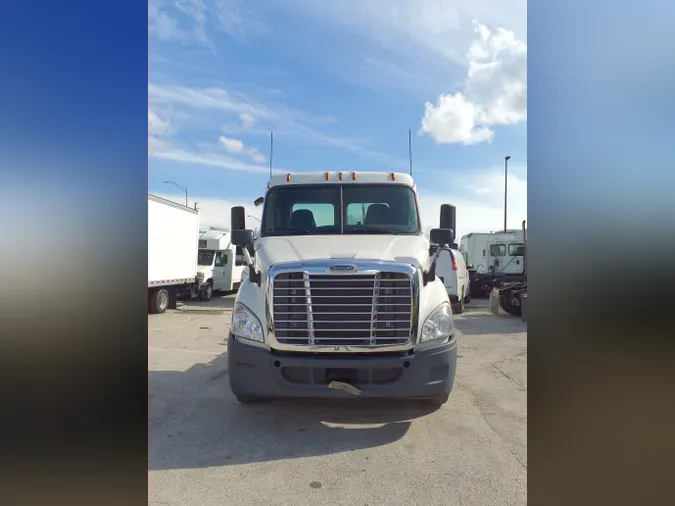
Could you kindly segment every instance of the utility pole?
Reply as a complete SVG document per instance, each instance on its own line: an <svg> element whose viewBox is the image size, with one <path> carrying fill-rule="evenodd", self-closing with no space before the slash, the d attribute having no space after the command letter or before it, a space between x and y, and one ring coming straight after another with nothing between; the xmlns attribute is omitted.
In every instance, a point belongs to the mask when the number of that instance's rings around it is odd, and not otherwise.
<svg viewBox="0 0 675 506"><path fill-rule="evenodd" d="M504 200L504 232L508 231L507 230L507 182L508 164L508 160L512 157L510 156L506 156L504 160L505 160L504 166L505 168L505 177Z"/></svg>

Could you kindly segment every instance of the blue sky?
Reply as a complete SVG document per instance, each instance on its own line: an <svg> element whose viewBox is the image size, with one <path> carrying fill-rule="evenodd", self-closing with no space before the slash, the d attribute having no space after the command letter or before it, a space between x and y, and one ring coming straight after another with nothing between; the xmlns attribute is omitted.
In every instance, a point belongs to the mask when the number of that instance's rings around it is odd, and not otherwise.
<svg viewBox="0 0 675 506"><path fill-rule="evenodd" d="M162 182L171 179L188 188L191 202L199 201L205 224L227 225L231 204L248 204L263 192L268 173L269 131L275 131L274 167L280 171L341 170L408 170L407 129L413 132L414 173L422 198L422 216L427 226L438 221L438 206L445 202L458 206L458 234L499 228L503 222L503 157L509 154L509 226L517 227L526 216L526 58L526 2L511 0L485 7L468 0L361 1L321 2L314 0L280 0L273 2L233 0L150 0L149 87L149 191L180 200L179 190Z"/></svg>

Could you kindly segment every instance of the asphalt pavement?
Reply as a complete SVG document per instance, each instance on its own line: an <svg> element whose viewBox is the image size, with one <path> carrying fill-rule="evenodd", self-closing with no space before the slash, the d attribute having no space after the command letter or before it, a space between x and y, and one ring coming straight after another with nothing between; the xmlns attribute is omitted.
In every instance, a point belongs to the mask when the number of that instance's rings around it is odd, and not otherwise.
<svg viewBox="0 0 675 506"><path fill-rule="evenodd" d="M454 321L460 333L457 378L449 402L437 410L409 401L338 400L328 401L284 400L241 406L229 391L227 372L227 338L234 296L215 297L210 302L184 301L177 310L149 316L149 471L150 505L389 505L526 505L527 341L526 324L509 315L495 316L488 311L487 300L473 300Z"/></svg>

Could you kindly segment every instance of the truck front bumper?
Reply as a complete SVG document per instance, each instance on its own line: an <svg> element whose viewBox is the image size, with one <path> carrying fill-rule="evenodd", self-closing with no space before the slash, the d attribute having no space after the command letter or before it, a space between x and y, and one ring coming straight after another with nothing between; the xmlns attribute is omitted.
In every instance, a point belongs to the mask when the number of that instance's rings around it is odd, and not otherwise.
<svg viewBox="0 0 675 506"><path fill-rule="evenodd" d="M425 398L448 394L453 388L456 370L457 350L456 334L451 341L434 347L404 354L388 354L384 356L357 354L347 356L328 353L321 355L316 354L271 352L265 349L241 343L230 333L228 340L228 371L231 390L235 395L270 398L276 397L333 398L354 397L350 394L329 388L328 384L333 380L349 383L361 390L360 397L407 398Z"/></svg>

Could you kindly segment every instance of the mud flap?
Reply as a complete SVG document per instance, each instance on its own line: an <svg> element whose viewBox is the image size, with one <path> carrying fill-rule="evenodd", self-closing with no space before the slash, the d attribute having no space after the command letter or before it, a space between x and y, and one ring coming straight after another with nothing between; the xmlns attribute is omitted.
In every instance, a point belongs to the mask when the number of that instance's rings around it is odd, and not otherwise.
<svg viewBox="0 0 675 506"><path fill-rule="evenodd" d="M500 296L498 288L493 288L490 293L489 300L489 308L492 313L498 316L500 315L499 308L500 310Z"/></svg>

